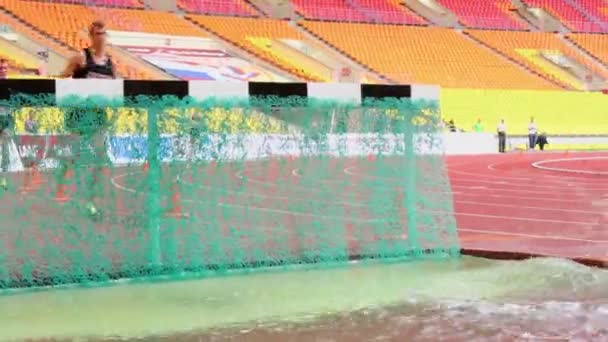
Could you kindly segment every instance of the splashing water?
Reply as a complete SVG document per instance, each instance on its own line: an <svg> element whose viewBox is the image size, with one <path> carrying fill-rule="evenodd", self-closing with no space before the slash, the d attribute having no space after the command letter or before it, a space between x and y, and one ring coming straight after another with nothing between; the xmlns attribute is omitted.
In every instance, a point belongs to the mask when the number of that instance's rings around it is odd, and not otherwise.
<svg viewBox="0 0 608 342"><path fill-rule="evenodd" d="M218 340L230 338L252 341L283 341L291 339L338 340L395 340L401 335L424 340L439 336L449 337L450 341L471 341L489 339L540 338L544 339L599 340L608 336L608 271L583 266L566 260L545 258L522 261L492 261L484 259L465 257L457 261L417 262L387 265L358 265L330 270L263 273L193 281L122 285L107 288L63 290L0 297L0 314L3 324L0 340L89 338L94 341L118 338L136 340L152 336L165 341ZM37 329L31 329L32 322L37 322Z"/></svg>

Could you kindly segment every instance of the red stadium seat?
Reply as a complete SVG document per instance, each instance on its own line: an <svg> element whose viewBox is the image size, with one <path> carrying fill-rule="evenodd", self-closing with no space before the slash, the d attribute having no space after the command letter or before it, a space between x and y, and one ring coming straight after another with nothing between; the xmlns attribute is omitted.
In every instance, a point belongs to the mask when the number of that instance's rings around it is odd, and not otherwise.
<svg viewBox="0 0 608 342"><path fill-rule="evenodd" d="M178 3L179 7L180 7L188 12L204 14L214 14L238 16L256 16L260 14L255 9L242 0L179 0Z"/></svg>
<svg viewBox="0 0 608 342"><path fill-rule="evenodd" d="M531 7L536 7L544 9L561 21L570 29L579 32L603 32L602 27L599 23L594 22L587 16L564 0L523 0ZM589 0L587 3L587 7L595 7L591 5L597 2L599 8L599 1L595 1Z"/></svg>
<svg viewBox="0 0 608 342"><path fill-rule="evenodd" d="M59 3L74 4L80 4L89 6L106 7L114 7L137 8L144 8L143 4L137 0L54 0L53 2Z"/></svg>
<svg viewBox="0 0 608 342"><path fill-rule="evenodd" d="M461 22L468 27L475 28L503 29L516 30L526 29L527 25L509 11L511 4L511 0L487 0L474 2L469 0L438 0L442 5L456 14Z"/></svg>

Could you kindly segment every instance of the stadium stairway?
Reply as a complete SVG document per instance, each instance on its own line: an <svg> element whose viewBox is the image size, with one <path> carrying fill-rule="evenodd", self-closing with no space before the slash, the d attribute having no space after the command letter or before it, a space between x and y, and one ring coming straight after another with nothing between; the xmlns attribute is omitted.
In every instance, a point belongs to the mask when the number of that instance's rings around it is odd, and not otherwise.
<svg viewBox="0 0 608 342"><path fill-rule="evenodd" d="M4 38L0 37L0 56L7 59L12 66L27 73L36 73L40 66L40 61L37 57L22 49L14 43Z"/></svg>

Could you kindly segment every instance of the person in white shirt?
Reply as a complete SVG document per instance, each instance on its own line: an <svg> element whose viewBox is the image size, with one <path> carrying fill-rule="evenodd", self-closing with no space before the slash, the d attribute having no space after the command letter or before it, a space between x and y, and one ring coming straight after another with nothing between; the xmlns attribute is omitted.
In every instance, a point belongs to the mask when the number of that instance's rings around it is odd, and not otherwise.
<svg viewBox="0 0 608 342"><path fill-rule="evenodd" d="M499 144L499 153L505 153L506 145L506 137L507 127L505 123L504 119L501 119L497 129Z"/></svg>
<svg viewBox="0 0 608 342"><path fill-rule="evenodd" d="M533 117L531 117L530 122L528 126L529 147L529 149L534 151L537 140L537 136L538 128Z"/></svg>

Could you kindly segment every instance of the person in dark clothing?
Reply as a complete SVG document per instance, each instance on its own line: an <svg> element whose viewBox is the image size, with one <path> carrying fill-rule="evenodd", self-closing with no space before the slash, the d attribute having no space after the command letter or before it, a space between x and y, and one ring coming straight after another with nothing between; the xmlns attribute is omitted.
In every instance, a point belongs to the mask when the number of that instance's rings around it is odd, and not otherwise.
<svg viewBox="0 0 608 342"><path fill-rule="evenodd" d="M541 151L543 151L545 146L545 145L549 144L547 138L546 134L545 132L541 132L543 133L539 134L536 140L536 143L539 147Z"/></svg>
<svg viewBox="0 0 608 342"><path fill-rule="evenodd" d="M89 28L89 37L91 42L90 46L84 49L82 53L78 54L71 59L62 75L63 77L67 77L83 79L115 79L115 73L114 66L111 58L107 53L106 49L107 43L107 35L105 22L100 21L94 21Z"/></svg>
<svg viewBox="0 0 608 342"><path fill-rule="evenodd" d="M451 119L448 123L448 128L450 132L457 132L457 128L456 127L453 119Z"/></svg>
<svg viewBox="0 0 608 342"><path fill-rule="evenodd" d="M9 64L7 60L3 58L0 58L0 79L7 79L8 77Z"/></svg>
<svg viewBox="0 0 608 342"><path fill-rule="evenodd" d="M497 128L498 137L499 143L499 153L505 153L506 147L506 141L507 127L503 118L501 120Z"/></svg>
<svg viewBox="0 0 608 342"><path fill-rule="evenodd" d="M9 170L10 162L10 158L9 151L11 139L11 130L14 124L13 117L9 111L3 108L0 108L0 149L1 153L0 158L0 189L6 190L8 186L8 181L5 175Z"/></svg>
<svg viewBox="0 0 608 342"><path fill-rule="evenodd" d="M78 161L79 166L92 167L86 176L88 180L87 191L88 202L86 208L92 216L96 217L100 214L94 204L96 193L93 188L98 182L106 157L105 136L108 126L106 109L94 105L88 106L69 108L65 110L65 126L73 134L72 153L72 158ZM90 46L70 60L62 76L78 79L112 79L116 77L113 63L111 58L107 53L107 36L105 23L101 21L93 21L89 28ZM59 169L61 179L66 177L70 163L66 163Z"/></svg>

